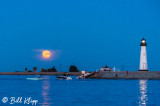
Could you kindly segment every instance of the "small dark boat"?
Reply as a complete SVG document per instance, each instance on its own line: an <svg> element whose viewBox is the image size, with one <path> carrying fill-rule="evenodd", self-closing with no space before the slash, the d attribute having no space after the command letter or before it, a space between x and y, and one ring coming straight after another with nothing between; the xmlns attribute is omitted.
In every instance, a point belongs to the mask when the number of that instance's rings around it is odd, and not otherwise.
<svg viewBox="0 0 160 106"><path fill-rule="evenodd" d="M73 79L65 74L63 75L62 75L55 77L59 80L71 80Z"/></svg>

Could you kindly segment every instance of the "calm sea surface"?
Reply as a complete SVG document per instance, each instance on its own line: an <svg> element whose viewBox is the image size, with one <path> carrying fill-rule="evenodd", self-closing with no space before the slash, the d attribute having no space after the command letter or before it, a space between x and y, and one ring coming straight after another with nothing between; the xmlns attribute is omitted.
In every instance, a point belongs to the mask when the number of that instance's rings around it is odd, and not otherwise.
<svg viewBox="0 0 160 106"><path fill-rule="evenodd" d="M32 106L31 101L28 105L26 101L24 105L25 98L27 101L30 96L32 100L38 100L38 102L35 106L160 106L160 80L109 80L99 79L101 80L93 79L79 80L74 78L73 76L73 80L65 81L67 80L57 80L55 76L42 76L43 78L47 78L47 80L41 81L30 81L25 79L28 78L33 78L36 76L21 76L13 75L15 76L3 75L5 76L0 76L0 106ZM18 97L22 97L21 102L17 103L12 101L13 98L18 99ZM4 99L2 98L7 97ZM2 103L5 102L7 103Z"/></svg>

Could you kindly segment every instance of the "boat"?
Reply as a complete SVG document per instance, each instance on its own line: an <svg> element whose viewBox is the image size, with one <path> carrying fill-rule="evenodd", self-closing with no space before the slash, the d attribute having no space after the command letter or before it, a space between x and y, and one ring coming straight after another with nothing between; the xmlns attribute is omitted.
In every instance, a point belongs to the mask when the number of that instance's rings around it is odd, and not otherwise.
<svg viewBox="0 0 160 106"><path fill-rule="evenodd" d="M92 74L93 74L93 72L91 73L86 73L81 75L76 78L77 79L84 79L91 75Z"/></svg>
<svg viewBox="0 0 160 106"><path fill-rule="evenodd" d="M55 77L59 80L72 80L72 77L70 77L66 75L62 75Z"/></svg>
<svg viewBox="0 0 160 106"><path fill-rule="evenodd" d="M27 80L47 80L44 78L27 78Z"/></svg>
<svg viewBox="0 0 160 106"><path fill-rule="evenodd" d="M27 78L27 80L46 80L46 78L41 78L40 76L36 76L36 78Z"/></svg>

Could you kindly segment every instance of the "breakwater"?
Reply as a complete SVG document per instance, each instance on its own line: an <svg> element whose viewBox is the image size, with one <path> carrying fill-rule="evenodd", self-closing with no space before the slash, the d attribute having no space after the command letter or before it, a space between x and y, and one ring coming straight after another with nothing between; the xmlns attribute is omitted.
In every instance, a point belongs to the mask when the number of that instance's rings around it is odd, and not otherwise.
<svg viewBox="0 0 160 106"><path fill-rule="evenodd" d="M81 72L0 72L0 75L58 75L67 74L73 76L77 76L81 75Z"/></svg>
<svg viewBox="0 0 160 106"><path fill-rule="evenodd" d="M124 71L120 71L122 72L95 72L90 76L87 78L102 79L160 79L160 71L141 71L137 72L129 71L130 72Z"/></svg>
<svg viewBox="0 0 160 106"><path fill-rule="evenodd" d="M120 72L94 72L89 76L85 77L87 78L96 79L160 79L160 71L141 71L137 72L131 71L125 72L127 71L122 71ZM82 75L81 72L0 72L0 75L59 75L68 74L70 76L78 76Z"/></svg>

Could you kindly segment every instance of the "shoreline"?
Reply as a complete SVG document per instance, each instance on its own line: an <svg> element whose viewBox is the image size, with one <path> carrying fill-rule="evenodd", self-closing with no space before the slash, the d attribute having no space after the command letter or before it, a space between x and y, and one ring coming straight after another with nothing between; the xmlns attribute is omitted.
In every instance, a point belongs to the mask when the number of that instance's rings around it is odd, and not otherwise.
<svg viewBox="0 0 160 106"><path fill-rule="evenodd" d="M126 72L128 71L122 71L120 72L95 72L90 76L87 78L94 79L153 79L160 80L160 71L137 71L139 72L130 71Z"/></svg>
<svg viewBox="0 0 160 106"><path fill-rule="evenodd" d="M93 74L88 77L85 78L92 79L151 79L160 80L160 71L127 71L129 72L125 71L119 71L121 72L116 71L118 72L93 72L91 73ZM68 73L69 76L79 76L83 74L81 72L0 72L0 75L49 75L53 76L66 74Z"/></svg>
<svg viewBox="0 0 160 106"><path fill-rule="evenodd" d="M66 74L69 73L67 74L73 76L77 76L81 75L81 72L0 72L0 75L59 75Z"/></svg>

